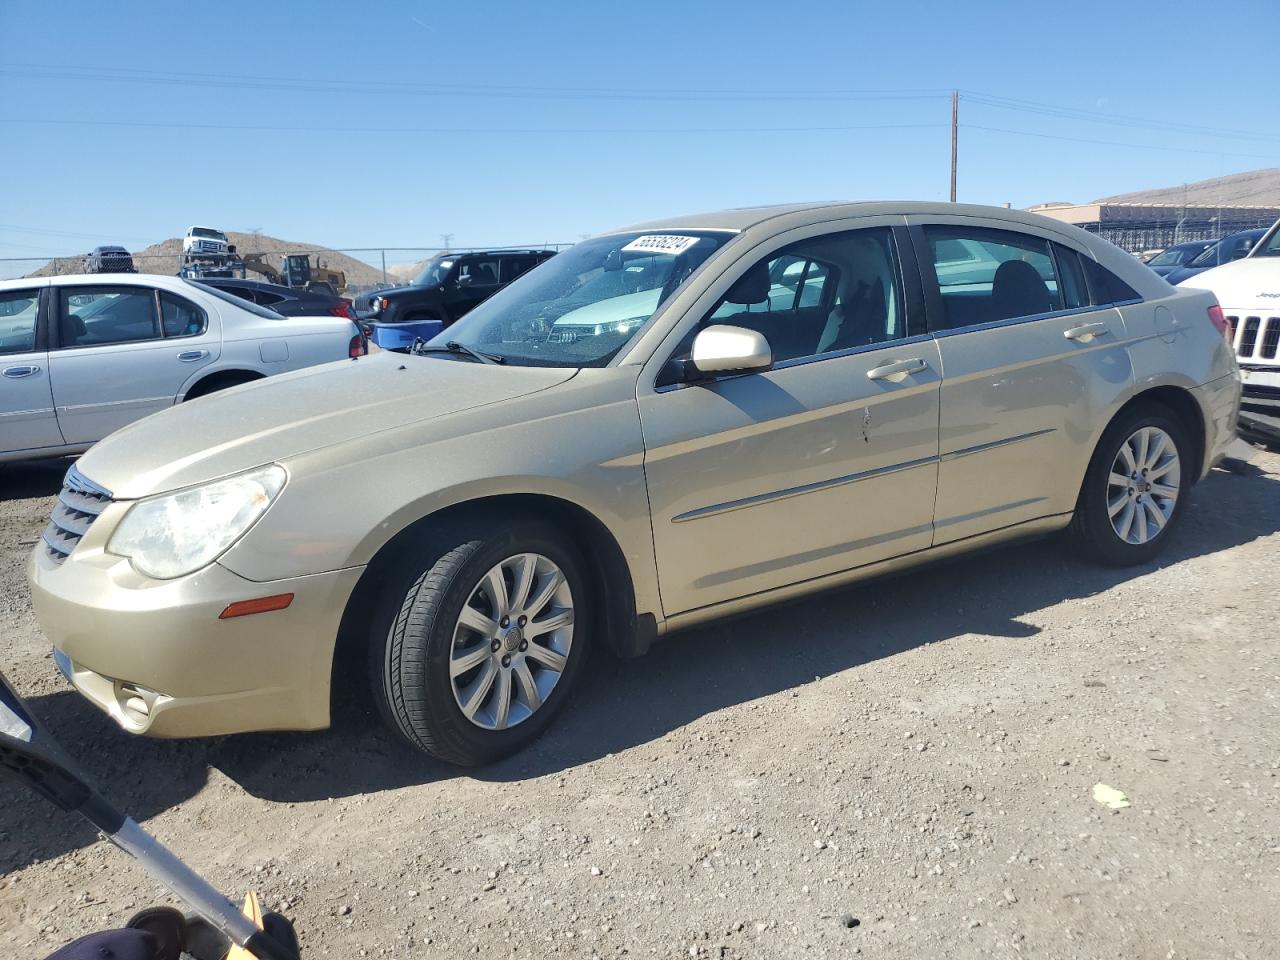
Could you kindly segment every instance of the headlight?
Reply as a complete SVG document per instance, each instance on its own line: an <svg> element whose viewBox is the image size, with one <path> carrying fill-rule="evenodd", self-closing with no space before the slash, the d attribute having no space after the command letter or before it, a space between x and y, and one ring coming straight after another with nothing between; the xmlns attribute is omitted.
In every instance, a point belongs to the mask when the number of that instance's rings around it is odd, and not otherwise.
<svg viewBox="0 0 1280 960"><path fill-rule="evenodd" d="M387 305L387 300L383 297L375 297L370 300L370 311L375 314L379 313L385 309Z"/></svg>
<svg viewBox="0 0 1280 960"><path fill-rule="evenodd" d="M130 508L110 539L107 551L128 558L134 568L145 575L158 579L173 579L200 569L217 559L259 519L284 486L286 474L282 466L270 465L235 476L196 487L139 501Z"/></svg>

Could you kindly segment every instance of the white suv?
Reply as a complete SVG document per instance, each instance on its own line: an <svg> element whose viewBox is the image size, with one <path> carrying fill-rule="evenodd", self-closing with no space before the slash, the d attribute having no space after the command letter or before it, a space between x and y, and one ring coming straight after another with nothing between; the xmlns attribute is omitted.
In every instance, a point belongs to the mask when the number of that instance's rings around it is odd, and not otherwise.
<svg viewBox="0 0 1280 960"><path fill-rule="evenodd" d="M1212 269L1183 282L1181 286L1205 289L1215 294L1222 308L1229 326L1243 381L1243 399L1240 416L1241 432L1272 443L1280 442L1280 221L1276 222L1244 258Z"/></svg>

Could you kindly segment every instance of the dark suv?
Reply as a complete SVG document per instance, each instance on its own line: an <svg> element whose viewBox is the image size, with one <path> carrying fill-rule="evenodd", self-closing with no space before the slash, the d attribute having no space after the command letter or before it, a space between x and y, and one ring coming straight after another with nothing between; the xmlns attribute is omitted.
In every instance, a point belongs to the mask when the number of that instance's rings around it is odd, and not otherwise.
<svg viewBox="0 0 1280 960"><path fill-rule="evenodd" d="M433 321L446 328L481 302L525 272L553 256L554 250L505 250L488 252L442 253L430 258L410 285L361 294L355 301L356 316L361 320L381 324L400 324Z"/></svg>
<svg viewBox="0 0 1280 960"><path fill-rule="evenodd" d="M123 246L107 245L94 248L85 258L83 265L84 272L88 274L113 273L138 273L136 269L130 254Z"/></svg>

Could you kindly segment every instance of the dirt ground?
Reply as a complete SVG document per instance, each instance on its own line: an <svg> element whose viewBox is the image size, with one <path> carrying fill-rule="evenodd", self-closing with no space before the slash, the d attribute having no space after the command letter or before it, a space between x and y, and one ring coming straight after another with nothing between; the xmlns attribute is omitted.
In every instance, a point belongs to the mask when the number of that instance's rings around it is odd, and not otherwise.
<svg viewBox="0 0 1280 960"><path fill-rule="evenodd" d="M0 467L0 665L114 799L229 894L253 887L296 920L307 957L800 957L1272 958L1280 940L1280 455L1263 454L1194 488L1184 522L1158 564L1120 572L1083 565L1050 540L931 568L678 636L631 664L596 654L578 696L548 736L525 753L493 768L463 773L409 753L352 704L333 731L169 743L126 737L67 688L32 617L21 567L46 519L64 464ZM141 870L74 820L0 785L0 955L30 959L165 897ZM1126 792L1133 806L1112 813L1091 796L1099 782Z"/></svg>

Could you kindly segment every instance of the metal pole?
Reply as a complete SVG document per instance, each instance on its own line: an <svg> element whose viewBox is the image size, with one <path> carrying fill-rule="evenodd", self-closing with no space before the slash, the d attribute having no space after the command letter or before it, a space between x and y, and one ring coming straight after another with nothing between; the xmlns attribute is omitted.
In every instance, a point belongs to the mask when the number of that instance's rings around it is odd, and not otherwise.
<svg viewBox="0 0 1280 960"><path fill-rule="evenodd" d="M953 91L951 102L952 109L951 118L951 157L950 180L950 201L954 203L957 199L957 164L958 142L958 104L959 96L958 91Z"/></svg>
<svg viewBox="0 0 1280 960"><path fill-rule="evenodd" d="M385 249L381 250L382 278L382 282L387 282L386 262Z"/></svg>

